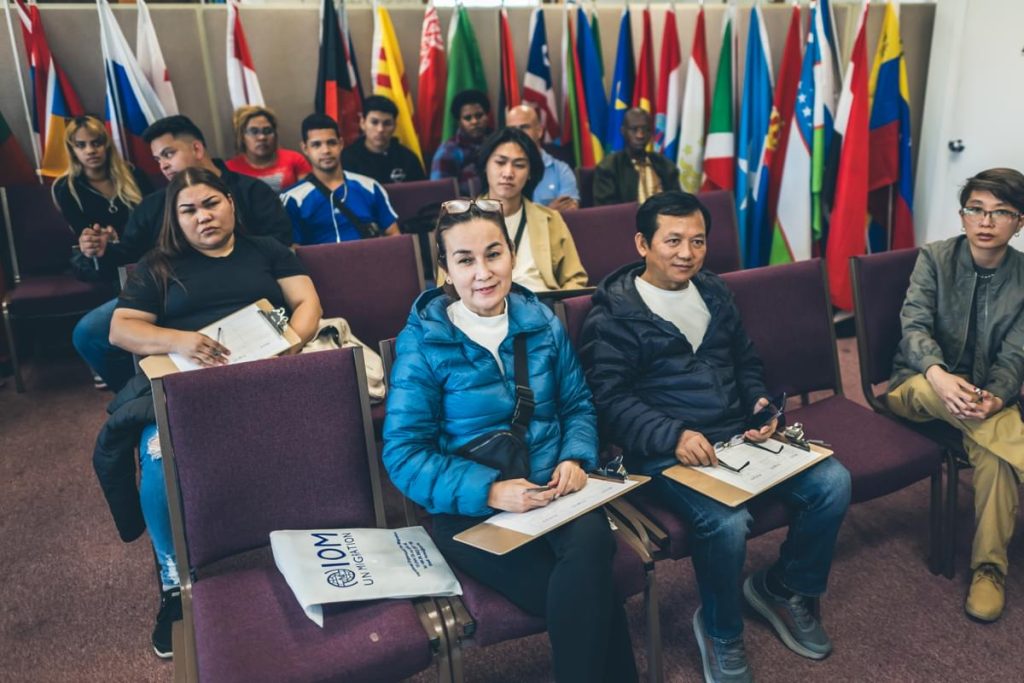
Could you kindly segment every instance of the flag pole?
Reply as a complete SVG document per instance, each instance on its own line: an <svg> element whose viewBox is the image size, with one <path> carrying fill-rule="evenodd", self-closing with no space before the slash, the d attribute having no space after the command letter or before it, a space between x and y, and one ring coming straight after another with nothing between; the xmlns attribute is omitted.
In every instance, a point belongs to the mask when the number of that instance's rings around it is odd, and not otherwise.
<svg viewBox="0 0 1024 683"><path fill-rule="evenodd" d="M16 43L11 17L10 0L4 0L6 20L20 93L29 132L30 141L36 164L36 174L38 180L42 185L43 181L39 171L41 164L40 150L38 146L39 141L33 133L31 109L28 104L28 100L23 78L22 69Z"/></svg>

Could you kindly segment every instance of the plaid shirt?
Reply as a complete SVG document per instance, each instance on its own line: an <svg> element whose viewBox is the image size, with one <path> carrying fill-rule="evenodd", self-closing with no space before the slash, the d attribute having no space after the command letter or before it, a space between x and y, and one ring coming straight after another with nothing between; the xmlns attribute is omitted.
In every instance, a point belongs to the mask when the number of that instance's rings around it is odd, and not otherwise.
<svg viewBox="0 0 1024 683"><path fill-rule="evenodd" d="M432 160L430 178L433 180L451 177L458 178L460 195L470 196L469 180L478 178L477 158L483 139L475 142L468 139L460 127L452 138L444 142L437 150Z"/></svg>

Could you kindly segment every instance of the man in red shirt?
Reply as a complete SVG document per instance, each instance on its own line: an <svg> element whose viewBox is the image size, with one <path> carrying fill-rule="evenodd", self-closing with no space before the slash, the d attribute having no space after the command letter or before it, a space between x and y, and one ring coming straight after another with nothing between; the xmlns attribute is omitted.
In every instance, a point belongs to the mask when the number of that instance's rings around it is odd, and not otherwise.
<svg viewBox="0 0 1024 683"><path fill-rule="evenodd" d="M294 185L312 170L305 156L295 151L278 147L276 115L266 107L246 105L237 109L233 115L238 155L226 162L228 168L237 173L260 179L266 183L276 192L280 192Z"/></svg>

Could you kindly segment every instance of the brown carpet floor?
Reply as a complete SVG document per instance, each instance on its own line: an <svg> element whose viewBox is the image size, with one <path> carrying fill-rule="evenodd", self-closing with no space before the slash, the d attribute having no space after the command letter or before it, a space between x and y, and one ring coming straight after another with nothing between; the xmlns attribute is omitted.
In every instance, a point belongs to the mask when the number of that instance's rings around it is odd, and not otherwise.
<svg viewBox="0 0 1024 683"><path fill-rule="evenodd" d="M10 381L0 391L0 668L0 681L170 681L173 667L152 655L148 640L158 600L150 547L145 538L127 546L119 540L90 466L91 447L110 395L93 389L83 365L75 359L50 353L32 363L27 374L30 392L17 396ZM836 652L818 664L793 655L753 616L748 617L746 636L750 660L759 681L1024 681L1018 646L1024 641L1024 582L1018 572L1008 578L1008 607L1001 621L989 626L968 621L961 608L966 588L972 500L968 473L962 480L957 578L951 581L930 575L925 563L928 493L926 481L887 497L851 508L840 537L824 611ZM697 598L691 564L687 560L657 566L667 679L671 681L700 681L700 664L690 625ZM466 653L467 680L493 682L550 681L548 644L544 635ZM784 530L750 541L747 568L755 569L772 562ZM848 396L861 398L853 340L840 340L840 357ZM642 600L638 596L627 603L639 665L644 671ZM1015 541L1010 550L1011 566L1021 559L1021 544ZM415 678L416 682L433 680L428 673Z"/></svg>

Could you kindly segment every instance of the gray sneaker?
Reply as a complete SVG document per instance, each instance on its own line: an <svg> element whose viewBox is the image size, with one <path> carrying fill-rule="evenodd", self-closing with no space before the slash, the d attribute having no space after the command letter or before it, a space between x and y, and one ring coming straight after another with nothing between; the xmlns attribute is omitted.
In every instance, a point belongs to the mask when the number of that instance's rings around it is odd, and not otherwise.
<svg viewBox="0 0 1024 683"><path fill-rule="evenodd" d="M702 661L705 683L753 683L754 679L747 661L742 636L733 640L725 641L712 638L705 632L702 616L702 608L698 607L693 616L693 626Z"/></svg>
<svg viewBox="0 0 1024 683"><path fill-rule="evenodd" d="M828 656L832 650L832 644L816 612L816 599L794 594L791 598L785 599L772 594L767 588L765 570L754 574L746 579L743 585L743 594L748 604L770 623L785 645L798 654L811 659L819 660Z"/></svg>

